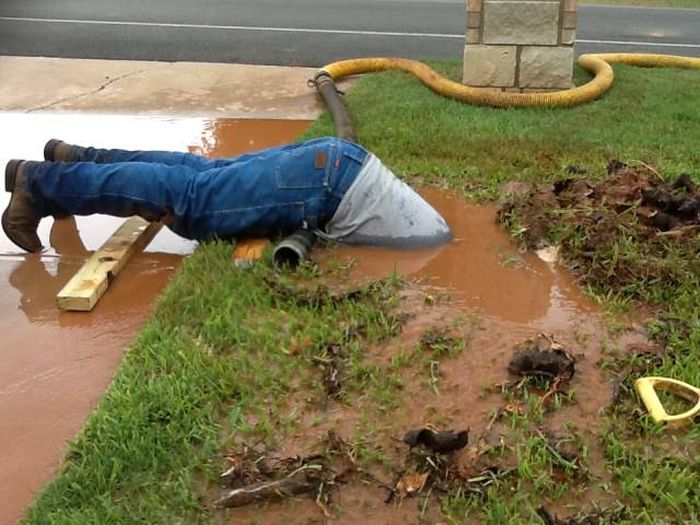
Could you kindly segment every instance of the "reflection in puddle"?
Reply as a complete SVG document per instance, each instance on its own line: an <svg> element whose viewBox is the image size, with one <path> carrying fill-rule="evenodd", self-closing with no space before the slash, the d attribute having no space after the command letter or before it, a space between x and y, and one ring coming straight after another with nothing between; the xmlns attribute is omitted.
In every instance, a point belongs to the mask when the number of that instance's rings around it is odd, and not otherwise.
<svg viewBox="0 0 700 525"><path fill-rule="evenodd" d="M155 299L164 288L184 255L192 252L197 243L180 238L164 227L144 252L132 259L92 313L59 312L55 307L55 295L81 266L91 251L97 249L124 220L101 215L56 221L43 219L38 233L47 250L41 254L24 254L0 232L0 422L0 523L14 523L35 492L51 477L63 453L65 442L74 435L107 386L124 350L149 313ZM51 138L60 138L72 143L130 149L154 149L195 152L210 156L230 156L291 141L308 125L305 121L273 121L178 119L93 115L33 115L4 113L0 130L0 167L12 158L41 160L44 143ZM0 209L6 208L10 195L2 192L0 196Z"/></svg>

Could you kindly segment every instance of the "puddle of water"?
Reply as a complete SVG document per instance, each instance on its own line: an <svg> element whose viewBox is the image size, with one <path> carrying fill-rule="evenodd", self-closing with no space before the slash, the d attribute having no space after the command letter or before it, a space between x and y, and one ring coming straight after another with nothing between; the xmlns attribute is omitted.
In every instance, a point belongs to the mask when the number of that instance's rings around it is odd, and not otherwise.
<svg viewBox="0 0 700 525"><path fill-rule="evenodd" d="M314 258L323 267L334 261L344 264L355 264L348 279L376 278L390 274L395 269L400 275L421 279L426 284L450 290L456 299L465 307L477 310L485 316L527 325L537 330L550 330L574 320L582 313L593 312L593 305L582 296L570 275L552 268L531 253L521 253L496 222L496 206L472 204L452 193L424 187L420 192L445 218L453 230L454 241L446 246L417 252L348 247L334 247L314 254Z"/></svg>
<svg viewBox="0 0 700 525"><path fill-rule="evenodd" d="M183 239L164 228L145 251L132 259L92 313L59 312L55 307L55 295L80 267L91 251L98 248L124 220L101 215L57 221L43 219L39 232L43 243L50 248L41 255L21 253L4 235L0 235L0 392L0 524L14 523L35 492L52 476L63 453L66 442L74 436L108 384L124 350L149 313L155 299L164 288L184 255L190 253L197 244ZM41 159L44 142L51 138L61 138L69 142L130 149L160 149L195 152L210 156L230 156L291 141L309 124L304 121L275 121L176 119L94 115L34 115L2 113L0 164L2 169L10 158ZM0 196L0 209L6 207L10 195L3 192Z"/></svg>

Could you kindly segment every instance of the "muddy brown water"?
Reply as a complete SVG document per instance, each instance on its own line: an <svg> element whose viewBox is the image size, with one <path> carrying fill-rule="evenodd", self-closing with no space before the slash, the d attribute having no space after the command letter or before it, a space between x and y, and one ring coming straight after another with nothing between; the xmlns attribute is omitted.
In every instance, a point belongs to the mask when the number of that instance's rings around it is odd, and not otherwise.
<svg viewBox="0 0 700 525"><path fill-rule="evenodd" d="M24 255L0 232L0 422L0 525L15 523L34 494L51 478L59 464L67 443L77 432L109 383L125 348L146 319L158 294L164 289L183 256L191 252L196 245L163 229L143 254L137 255L127 266L92 313L59 313L55 307L55 295L84 262L90 251L99 247L123 220L102 215L58 221L43 219L39 234L47 250L41 255ZM209 120L197 118L175 119L99 115L35 115L2 113L0 132L0 167L11 158L40 160L44 142L53 137L80 144L131 149L159 149L196 152L210 156L229 156L291 141L309 124L305 121ZM5 209L10 194L1 193L0 208Z"/></svg>

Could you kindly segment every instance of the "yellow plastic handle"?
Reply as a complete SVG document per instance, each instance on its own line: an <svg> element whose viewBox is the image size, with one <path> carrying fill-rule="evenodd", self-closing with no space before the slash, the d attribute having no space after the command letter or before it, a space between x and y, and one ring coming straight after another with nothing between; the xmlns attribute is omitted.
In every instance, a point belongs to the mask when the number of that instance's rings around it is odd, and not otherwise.
<svg viewBox="0 0 700 525"><path fill-rule="evenodd" d="M665 422L672 424L692 420L692 418L700 413L700 389L678 380L661 377L646 377L638 379L635 383L635 386L652 419L657 423ZM668 414L662 404L656 392L657 388L671 392L691 402L696 402L695 406L684 413L672 415Z"/></svg>

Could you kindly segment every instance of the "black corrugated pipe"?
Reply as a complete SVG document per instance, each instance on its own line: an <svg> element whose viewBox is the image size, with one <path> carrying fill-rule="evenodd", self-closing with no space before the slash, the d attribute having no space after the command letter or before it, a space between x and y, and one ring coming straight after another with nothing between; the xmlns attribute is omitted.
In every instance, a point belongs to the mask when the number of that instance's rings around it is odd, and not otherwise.
<svg viewBox="0 0 700 525"><path fill-rule="evenodd" d="M324 71L320 71L313 79L313 83L323 99L327 107L331 114L336 127L336 133L339 138L345 139L353 142L357 142L357 137L349 113L331 76Z"/></svg>
<svg viewBox="0 0 700 525"><path fill-rule="evenodd" d="M281 270L286 268L291 269L297 268L301 263L307 259L314 244L317 236L311 231L301 228L280 242L275 249L273 253L273 262L276 269Z"/></svg>

